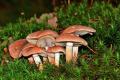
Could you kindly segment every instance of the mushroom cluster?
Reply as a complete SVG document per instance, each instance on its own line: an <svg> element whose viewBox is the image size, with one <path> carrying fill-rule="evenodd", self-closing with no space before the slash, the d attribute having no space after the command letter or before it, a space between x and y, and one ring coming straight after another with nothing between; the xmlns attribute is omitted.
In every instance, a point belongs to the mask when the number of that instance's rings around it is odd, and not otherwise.
<svg viewBox="0 0 120 80"><path fill-rule="evenodd" d="M9 48L10 56L15 59L15 58L19 58L23 56L23 57L27 57L28 60L30 64L34 64L35 63L37 67L41 70L43 69L43 64L47 62L48 62L57 66L58 68L59 66L60 55L64 54L66 58L66 62L68 63L72 61L75 62L78 58L78 47L83 45L84 46L88 46L88 44L86 40L81 37L82 36L88 34L92 35L92 34L96 32L96 30L90 27L88 27L81 25L73 25L63 30L61 34L59 34L56 32L51 30L47 30L34 32L30 34L25 38L27 39L21 39L16 41L9 45Z"/></svg>

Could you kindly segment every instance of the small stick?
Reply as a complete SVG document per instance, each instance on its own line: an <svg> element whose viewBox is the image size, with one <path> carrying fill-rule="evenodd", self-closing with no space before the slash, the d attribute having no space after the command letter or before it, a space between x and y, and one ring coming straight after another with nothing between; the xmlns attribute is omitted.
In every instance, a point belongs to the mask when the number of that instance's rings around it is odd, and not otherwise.
<svg viewBox="0 0 120 80"><path fill-rule="evenodd" d="M6 48L4 48L4 53L2 57L1 65L3 65L9 62L9 60L7 58L8 49Z"/></svg>
<svg viewBox="0 0 120 80"><path fill-rule="evenodd" d="M86 46L87 48L95 54L97 54L93 49L88 46Z"/></svg>

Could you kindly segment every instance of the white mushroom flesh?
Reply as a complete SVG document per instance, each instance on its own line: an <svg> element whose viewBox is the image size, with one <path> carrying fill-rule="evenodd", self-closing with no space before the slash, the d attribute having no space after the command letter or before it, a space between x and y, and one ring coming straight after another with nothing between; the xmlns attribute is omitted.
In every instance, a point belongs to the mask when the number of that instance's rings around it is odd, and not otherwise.
<svg viewBox="0 0 120 80"><path fill-rule="evenodd" d="M81 32L78 31L74 33L76 34L74 35L77 35L80 36L78 35L82 36L88 34L90 32L84 31L79 31Z"/></svg>
<svg viewBox="0 0 120 80"><path fill-rule="evenodd" d="M59 67L59 65L60 53L55 53L55 65Z"/></svg>
<svg viewBox="0 0 120 80"><path fill-rule="evenodd" d="M73 53L72 55L73 49L73 43L69 42L67 42L66 45L66 62L70 62L72 59Z"/></svg>
<svg viewBox="0 0 120 80"><path fill-rule="evenodd" d="M42 64L42 62L39 56L37 55L39 54L36 54L32 55L35 62L38 68L39 64Z"/></svg>
<svg viewBox="0 0 120 80"><path fill-rule="evenodd" d="M73 61L76 62L78 57L78 46L73 46Z"/></svg>

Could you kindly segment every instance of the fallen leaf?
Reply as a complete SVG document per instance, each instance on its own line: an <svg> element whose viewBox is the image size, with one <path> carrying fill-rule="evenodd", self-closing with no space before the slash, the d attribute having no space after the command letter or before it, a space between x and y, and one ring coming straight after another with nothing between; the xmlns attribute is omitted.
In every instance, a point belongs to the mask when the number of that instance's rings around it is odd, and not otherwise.
<svg viewBox="0 0 120 80"><path fill-rule="evenodd" d="M48 24L52 26L52 27L56 29L58 25L57 22L58 21L56 16L54 17L53 17L49 19L48 20Z"/></svg>
<svg viewBox="0 0 120 80"><path fill-rule="evenodd" d="M89 22L92 23L99 21L99 19L89 19Z"/></svg>
<svg viewBox="0 0 120 80"><path fill-rule="evenodd" d="M10 44L14 42L14 41L13 37L9 37L8 39L9 43Z"/></svg>
<svg viewBox="0 0 120 80"><path fill-rule="evenodd" d="M1 66L8 63L9 61L7 57L8 53L8 49L6 48L2 49L4 50L4 54L2 56Z"/></svg>
<svg viewBox="0 0 120 80"><path fill-rule="evenodd" d="M80 57L86 59L89 57L87 56L89 55L85 54Z"/></svg>
<svg viewBox="0 0 120 80"><path fill-rule="evenodd" d="M8 40L3 41L0 45L0 47L5 46L8 44Z"/></svg>

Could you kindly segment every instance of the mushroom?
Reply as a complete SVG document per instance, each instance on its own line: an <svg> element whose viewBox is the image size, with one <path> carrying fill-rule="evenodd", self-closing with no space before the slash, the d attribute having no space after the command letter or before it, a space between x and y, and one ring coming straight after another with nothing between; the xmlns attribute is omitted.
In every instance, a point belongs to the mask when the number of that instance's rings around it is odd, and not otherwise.
<svg viewBox="0 0 120 80"><path fill-rule="evenodd" d="M37 46L40 47L45 47L46 48L46 52L48 48L54 46L55 44L55 38L52 38L54 37L47 35L49 36L44 36L40 38L39 39L37 42ZM54 59L48 56L49 61L52 65L54 60ZM44 59L44 63L46 60L47 59Z"/></svg>
<svg viewBox="0 0 120 80"><path fill-rule="evenodd" d="M60 55L64 53L65 53L65 49L61 46L52 46L54 47L49 47L47 51L49 54L53 54L55 55L51 57L53 57L54 60L55 58L55 64L58 68L59 67L59 63Z"/></svg>
<svg viewBox="0 0 120 80"><path fill-rule="evenodd" d="M51 36L47 35L47 36L40 37L37 41L36 45L39 47L51 47L55 45L55 38Z"/></svg>
<svg viewBox="0 0 120 80"><path fill-rule="evenodd" d="M72 34L63 34L61 35L57 38L56 39L57 44L58 43L62 43L63 46L65 43L66 47L66 62L70 62L72 59L73 53L72 55L73 47L73 46L77 44L77 45L80 44L86 46L88 45L86 41L82 38L79 37Z"/></svg>
<svg viewBox="0 0 120 80"><path fill-rule="evenodd" d="M63 30L62 34L68 33L66 34L71 33L69 34L74 33L72 34L83 36L81 35L90 34L91 35L96 32L96 30L90 27L85 26L81 25L73 25L69 27L64 30Z"/></svg>
<svg viewBox="0 0 120 80"><path fill-rule="evenodd" d="M30 43L35 45L39 37L39 35L43 32L41 31L37 31L35 32L34 32L30 34L26 37L26 40Z"/></svg>
<svg viewBox="0 0 120 80"><path fill-rule="evenodd" d="M55 31L50 30L46 30L42 32L39 36L39 38L36 44L38 47L45 47L47 51L48 47L51 47L55 45L54 42L55 44L55 38L59 36L58 35ZM53 60L53 59L48 56L48 58L50 62L51 64ZM44 60L46 60L45 58Z"/></svg>
<svg viewBox="0 0 120 80"><path fill-rule="evenodd" d="M44 31L40 31L34 32L30 34L26 37L26 39L29 43L37 45L36 44L37 40L41 37L48 35L55 37L54 38L58 36L58 34L54 31L50 30L46 30Z"/></svg>
<svg viewBox="0 0 120 80"><path fill-rule="evenodd" d="M58 37L58 34L55 31L52 31L52 30L37 31L37 32L34 32L28 35L26 38L27 41L30 42L31 44L34 44L37 45L39 47L41 46L41 47L45 47L46 48L46 51L48 47L53 46L51 45L53 42L52 42L54 40L53 38L55 38ZM46 58L44 58L44 61L48 60ZM43 37L47 36L46 38ZM48 37L49 36L49 37ZM48 38L48 39L47 38ZM51 42L50 42L51 41Z"/></svg>
<svg viewBox="0 0 120 80"><path fill-rule="evenodd" d="M42 67L42 62L38 54L44 55L45 53L45 52L44 48L38 47L35 45L33 45L29 43L25 46L24 47L21 52L22 55L26 57L31 56L32 56L34 60L36 65L37 65L38 68L40 64Z"/></svg>
<svg viewBox="0 0 120 80"><path fill-rule="evenodd" d="M62 34L67 34L65 33L69 34L67 33L72 34L74 34L78 36L82 36L86 34L90 34L91 35L96 32L96 30L90 27L85 26L81 25L73 25L69 27L64 30L63 30Z"/></svg>
<svg viewBox="0 0 120 80"><path fill-rule="evenodd" d="M82 36L88 34L93 35L94 32L95 34L96 30L90 27L85 26L81 25L73 25L65 29L62 33L63 34L73 34L77 36ZM78 46L74 46L73 49L73 56L75 60L74 61L76 62L78 55ZM93 52L94 52L88 45L87 47Z"/></svg>
<svg viewBox="0 0 120 80"><path fill-rule="evenodd" d="M19 58L23 55L20 53L23 48L27 43L26 39L21 39L19 40L18 40L9 45L9 48L10 56L15 59L15 58Z"/></svg>
<svg viewBox="0 0 120 80"><path fill-rule="evenodd" d="M46 30L42 31L42 33L38 36L40 37L49 35L55 38L59 36L57 32L50 30Z"/></svg>

